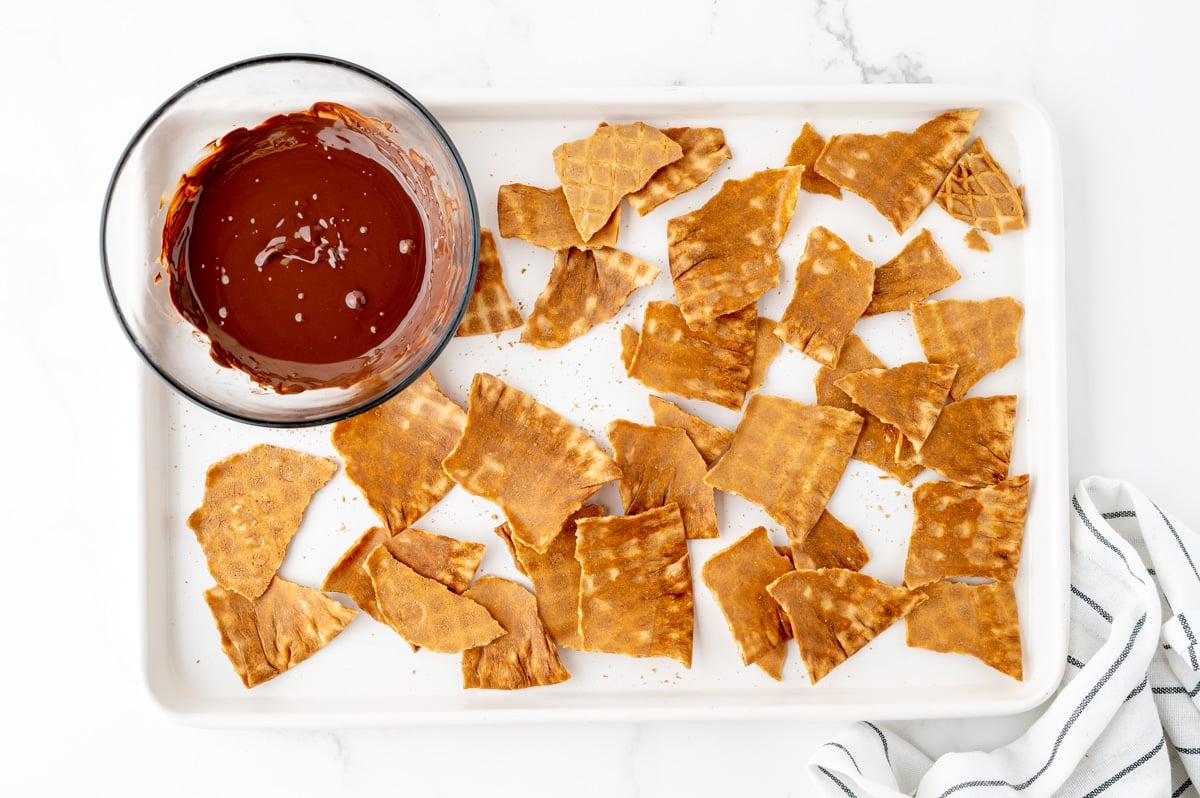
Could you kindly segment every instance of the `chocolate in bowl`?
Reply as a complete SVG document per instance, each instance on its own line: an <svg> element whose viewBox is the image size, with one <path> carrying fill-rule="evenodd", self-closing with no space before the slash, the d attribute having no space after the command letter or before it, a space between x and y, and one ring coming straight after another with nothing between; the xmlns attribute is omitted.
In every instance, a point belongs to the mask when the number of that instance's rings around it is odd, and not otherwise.
<svg viewBox="0 0 1200 798"><path fill-rule="evenodd" d="M328 423L375 406L410 383L432 363L455 332L473 286L479 243L477 205L464 164L438 121L403 89L369 70L324 56L282 55L239 62L197 79L164 103L138 131L118 163L105 203L101 242L106 284L121 326L144 360L178 393L221 415L259 425L293 427Z"/></svg>

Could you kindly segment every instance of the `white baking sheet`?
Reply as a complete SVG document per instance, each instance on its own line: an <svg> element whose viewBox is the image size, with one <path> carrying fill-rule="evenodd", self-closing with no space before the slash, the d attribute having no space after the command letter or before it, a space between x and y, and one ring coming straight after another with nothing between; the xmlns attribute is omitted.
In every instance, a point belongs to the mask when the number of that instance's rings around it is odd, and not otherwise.
<svg viewBox="0 0 1200 798"><path fill-rule="evenodd" d="M971 395L1015 392L1020 397L1011 474L1031 472L1032 492L1017 591L1024 645L1025 681L1016 682L969 657L906 648L903 623L896 624L818 684L810 686L793 645L781 683L741 664L723 618L697 574L706 557L761 523L780 544L784 533L764 512L734 497L718 493L721 538L690 543L696 596L695 655L690 671L673 661L562 651L572 678L561 685L511 692L462 689L459 656L412 651L395 633L362 614L330 645L286 674L248 691L225 657L202 593L213 584L200 549L184 520L202 499L205 469L212 462L263 441L335 457L328 429L272 430L231 423L181 400L147 371L145 386L144 664L146 685L156 703L182 720L199 724L324 726L507 721L630 720L731 716L866 719L982 716L1023 711L1047 697L1062 676L1067 628L1067 507L1062 211L1057 145L1045 115L1024 98L996 90L923 86L682 89L519 93L509 91L417 92L455 139L473 179L485 227L496 229L496 190L503 182L555 185L551 151L559 143L588 135L599 122L645 121L656 126L711 125L722 126L734 155L707 184L642 218L625 208L619 247L662 266L655 285L637 292L618 316L559 350L541 351L518 343L519 331L453 341L432 369L444 391L464 406L472 374L493 372L581 426L609 450L604 428L615 417L651 424L646 388L625 376L618 357L620 325L638 326L647 300L672 298L665 239L665 220L698 207L726 180L781 164L804 121L824 134L910 129L944 109L968 106L982 108L976 131L1025 194L1029 228L990 239L991 253L970 251L962 240L967 228L932 205L903 238L863 200L846 193L843 200L803 193L781 251L781 285L760 300L760 314L776 319L792 295L795 269L809 228L824 224L878 266L926 226L964 277L937 298L1013 295L1025 304L1020 357L976 385ZM863 571L898 585L911 518L911 490L868 465L852 461L831 502L830 511L858 531L873 556ZM287 579L314 586L361 532L378 521L341 471L316 496L279 572ZM417 525L425 529L489 544L481 571L521 580L493 527L502 520L498 508L456 488ZM551 270L552 254L520 241L497 238L509 291L526 314ZM907 312L861 320L856 330L890 366L923 357ZM760 391L812 402L816 365L785 345ZM714 422L733 428L738 415L710 404L667 397ZM614 485L594 497L620 512Z"/></svg>

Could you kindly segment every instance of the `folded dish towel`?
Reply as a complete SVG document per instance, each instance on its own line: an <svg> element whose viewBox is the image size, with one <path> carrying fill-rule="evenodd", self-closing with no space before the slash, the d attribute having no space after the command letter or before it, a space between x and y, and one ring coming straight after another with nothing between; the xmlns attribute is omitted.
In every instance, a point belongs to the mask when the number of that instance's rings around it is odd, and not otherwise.
<svg viewBox="0 0 1200 798"><path fill-rule="evenodd" d="M932 760L898 735L876 724L859 722L818 750L807 764L810 775L823 796L958 797L973 796L1197 796L1200 772L1200 537L1126 482L1094 477L1081 481L1072 497L1071 560L1071 627L1064 681L1030 729L1014 742L990 752L954 752Z"/></svg>

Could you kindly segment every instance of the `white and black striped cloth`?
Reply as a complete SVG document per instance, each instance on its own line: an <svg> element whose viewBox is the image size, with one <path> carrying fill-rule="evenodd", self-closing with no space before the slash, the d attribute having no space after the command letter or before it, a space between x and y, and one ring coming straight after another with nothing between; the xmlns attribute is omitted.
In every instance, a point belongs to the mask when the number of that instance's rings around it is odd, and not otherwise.
<svg viewBox="0 0 1200 798"><path fill-rule="evenodd" d="M895 733L873 723L858 723L819 749L808 762L808 771L820 793L827 796L957 798L1010 795L1035 796L1171 796L1198 796L1200 770L1200 535L1185 527L1126 482L1096 477L1081 481L1072 499L1071 627L1064 683L1025 735L993 752L950 752L933 761Z"/></svg>

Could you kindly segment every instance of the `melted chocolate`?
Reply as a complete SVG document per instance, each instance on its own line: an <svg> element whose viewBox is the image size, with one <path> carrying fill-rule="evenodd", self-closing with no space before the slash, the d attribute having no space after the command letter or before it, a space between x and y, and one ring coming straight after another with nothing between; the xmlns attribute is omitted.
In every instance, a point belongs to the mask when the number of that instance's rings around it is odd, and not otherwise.
<svg viewBox="0 0 1200 798"><path fill-rule="evenodd" d="M183 178L170 204L163 232L163 258L169 273L171 299L181 314L210 338L212 356L219 364L246 371L254 381L283 393L353 384L379 361L418 299L426 271L426 236L421 214L400 177L403 155L376 122L342 106L320 102L309 110L272 117L253 129L236 129L214 144L214 150Z"/></svg>

